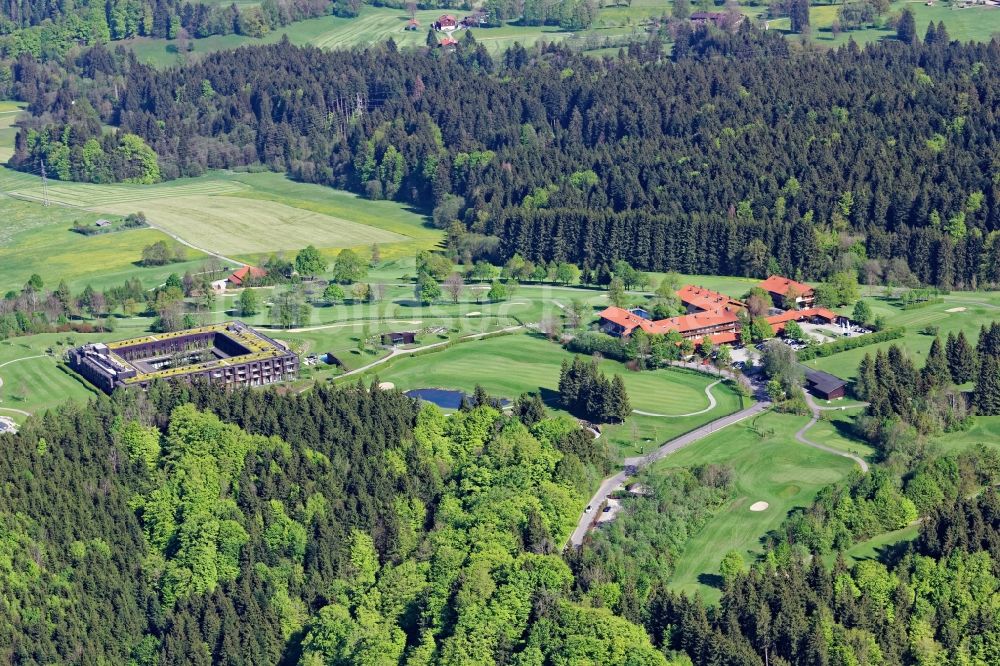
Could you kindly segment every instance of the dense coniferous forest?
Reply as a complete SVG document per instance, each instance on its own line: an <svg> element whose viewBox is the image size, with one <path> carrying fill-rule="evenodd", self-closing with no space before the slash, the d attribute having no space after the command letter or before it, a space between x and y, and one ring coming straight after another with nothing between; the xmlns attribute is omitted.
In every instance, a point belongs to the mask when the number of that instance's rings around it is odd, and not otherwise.
<svg viewBox="0 0 1000 666"><path fill-rule="evenodd" d="M35 117L18 136L14 165L36 170L42 160L70 160L66 176L83 180L192 176L210 169L263 164L302 180L355 190L370 197L407 201L430 211L442 227L458 218L472 233L500 240L487 245L499 262L517 252L527 260L569 260L592 270L626 257L637 268L698 273L763 275L770 270L813 279L849 266L870 280L916 280L949 288L1000 283L1000 180L997 176L1000 43L981 44L888 42L821 53L791 53L778 34L758 34L747 25L734 35L696 31L665 61L655 42L603 60L580 56L555 45L528 51L518 46L494 59L468 35L456 53L424 50L400 52L392 44L364 51L328 52L282 44L213 54L195 63L160 72L142 65L128 54L97 47L60 65L22 57L14 66L16 96L29 102ZM157 155L156 171L119 159L121 140L100 143L89 129L111 122L127 137L139 136Z"/></svg>

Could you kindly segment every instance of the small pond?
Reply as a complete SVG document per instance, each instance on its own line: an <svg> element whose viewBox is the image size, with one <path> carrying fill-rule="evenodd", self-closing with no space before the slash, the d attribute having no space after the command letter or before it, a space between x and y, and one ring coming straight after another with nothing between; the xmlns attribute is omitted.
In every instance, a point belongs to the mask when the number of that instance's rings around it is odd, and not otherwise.
<svg viewBox="0 0 1000 666"><path fill-rule="evenodd" d="M422 389L413 389L404 393L409 397L414 398L430 402L444 409L459 409L466 394L462 391L436 388L424 388ZM502 399L501 404L505 406L510 404L510 400Z"/></svg>

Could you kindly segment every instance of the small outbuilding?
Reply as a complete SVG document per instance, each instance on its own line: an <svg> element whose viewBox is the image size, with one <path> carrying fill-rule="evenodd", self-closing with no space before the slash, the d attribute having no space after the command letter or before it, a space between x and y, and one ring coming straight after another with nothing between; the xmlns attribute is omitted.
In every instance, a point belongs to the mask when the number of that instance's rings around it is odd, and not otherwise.
<svg viewBox="0 0 1000 666"><path fill-rule="evenodd" d="M381 334L381 341L383 345L388 345L411 344L415 342L416 333L411 331L407 331L403 332L389 332Z"/></svg>
<svg viewBox="0 0 1000 666"><path fill-rule="evenodd" d="M95 222L95 226L101 228L105 228L111 226L111 221L101 218L103 219L99 219Z"/></svg>
<svg viewBox="0 0 1000 666"><path fill-rule="evenodd" d="M420 26L420 22L415 18L410 18L405 28L405 29L409 31L414 31L418 30Z"/></svg>
<svg viewBox="0 0 1000 666"><path fill-rule="evenodd" d="M846 381L829 373L817 370L807 370L805 377L808 389L816 396L827 400L843 398L846 392Z"/></svg>

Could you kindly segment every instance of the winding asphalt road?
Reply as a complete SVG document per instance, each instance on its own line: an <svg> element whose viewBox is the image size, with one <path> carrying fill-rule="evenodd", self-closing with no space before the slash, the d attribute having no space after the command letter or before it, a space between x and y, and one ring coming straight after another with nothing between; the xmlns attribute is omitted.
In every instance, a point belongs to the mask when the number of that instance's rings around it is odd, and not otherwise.
<svg viewBox="0 0 1000 666"><path fill-rule="evenodd" d="M598 490L588 503L592 510L582 514L575 529L568 542L575 547L580 547L594 520L596 511L609 495L629 477L634 476L637 471L670 454L721 429L765 411L771 404L757 386L756 399L753 405L738 412L720 418L665 443L654 451L644 456L627 458L623 461L624 467L620 472L604 480Z"/></svg>
<svg viewBox="0 0 1000 666"><path fill-rule="evenodd" d="M596 517L595 511L599 508L612 492L640 470L672 453L721 429L763 412L769 408L771 404L762 385L754 384L754 404L742 410L711 422L665 443L654 451L644 456L626 458L623 462L624 468L614 475L604 480L598 490L588 503L592 511L586 511L581 515L576 528L570 537L569 544L575 547L581 546ZM848 458L856 462L865 474L869 471L868 463L858 456L823 445L809 439L804 435L820 418L821 410L841 408L825 408L818 406L810 395L806 393L806 400L812 413L812 419L795 434L796 440L805 445L836 455ZM850 406L862 407L864 403Z"/></svg>

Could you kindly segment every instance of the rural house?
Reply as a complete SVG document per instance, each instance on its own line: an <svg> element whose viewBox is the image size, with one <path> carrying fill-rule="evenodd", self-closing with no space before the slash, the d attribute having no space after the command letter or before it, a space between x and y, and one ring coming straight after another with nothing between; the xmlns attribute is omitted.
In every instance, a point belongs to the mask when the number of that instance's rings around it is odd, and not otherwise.
<svg viewBox="0 0 1000 666"><path fill-rule="evenodd" d="M775 306L784 310L811 308L815 303L815 291L807 285L778 275L772 275L758 285L762 289L770 294Z"/></svg>
<svg viewBox="0 0 1000 666"><path fill-rule="evenodd" d="M232 273L226 280L234 287L239 287L246 286L247 283L252 283L263 279L267 274L266 270L253 266L245 265Z"/></svg>

